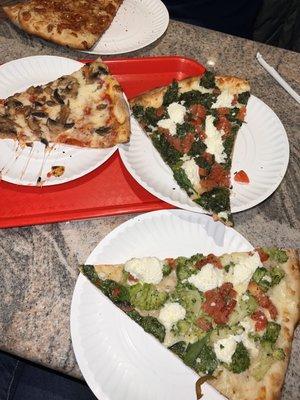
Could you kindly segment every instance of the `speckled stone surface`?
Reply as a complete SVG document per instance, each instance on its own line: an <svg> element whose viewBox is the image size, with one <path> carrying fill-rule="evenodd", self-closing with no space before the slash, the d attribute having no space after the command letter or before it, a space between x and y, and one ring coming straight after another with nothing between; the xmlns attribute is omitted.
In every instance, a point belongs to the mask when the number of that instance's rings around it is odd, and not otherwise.
<svg viewBox="0 0 300 400"><path fill-rule="evenodd" d="M69 313L72 294L78 273L77 268L79 263L83 262L99 241L109 232L121 223L132 217L131 215L31 227L0 230L0 348L25 358L77 377L81 376L72 349L69 327ZM260 205L252 209L235 215L235 228L254 245L274 245L299 248L300 242L297 208L299 204L299 135L300 111L299 106L255 61L255 52L260 51L266 60L276 68L298 93L300 92L300 54L295 53L215 32L171 21L166 34L154 44L127 56L136 56L177 54L196 59L218 72L225 74L235 74L250 80L253 94L258 96L274 110L282 121L287 131L290 143L290 163L285 178L276 192ZM41 54L50 54L76 58L83 58L85 54L69 50L27 35L3 20L0 24L0 63L26 56ZM298 329L293 344L293 350L282 396L283 400L300 400L300 330Z"/></svg>

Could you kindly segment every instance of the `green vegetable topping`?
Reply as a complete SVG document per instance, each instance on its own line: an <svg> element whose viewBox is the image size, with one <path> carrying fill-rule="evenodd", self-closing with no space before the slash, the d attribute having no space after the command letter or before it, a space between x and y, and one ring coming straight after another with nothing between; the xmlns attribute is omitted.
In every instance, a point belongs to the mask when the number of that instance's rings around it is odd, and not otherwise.
<svg viewBox="0 0 300 400"><path fill-rule="evenodd" d="M171 298L171 302L178 302L185 308L187 312L190 312L198 316L200 308L204 300L204 296L196 289L191 289L187 288L182 285L177 285L177 286L174 292L170 294Z"/></svg>
<svg viewBox="0 0 300 400"><path fill-rule="evenodd" d="M93 265L81 265L79 268L82 273L96 286L99 288L100 288L102 282L98 276L95 270Z"/></svg>
<svg viewBox="0 0 300 400"><path fill-rule="evenodd" d="M179 281L182 281L188 278L193 274L197 272L199 270L194 266L195 262L193 259L189 259L185 257L178 257L176 261L177 261L177 266L176 271L177 277ZM200 255L199 256L203 258L203 257L204 256Z"/></svg>
<svg viewBox="0 0 300 400"><path fill-rule="evenodd" d="M234 325L238 323L247 316L252 314L258 307L258 305L255 299L251 294L247 292L247 298L245 301L242 297L237 306L230 316L229 321L230 325Z"/></svg>
<svg viewBox="0 0 300 400"><path fill-rule="evenodd" d="M272 281L272 286L279 284L282 279L285 275L284 271L280 268L278 267L274 267L269 270Z"/></svg>
<svg viewBox="0 0 300 400"><path fill-rule="evenodd" d="M158 121L162 118L158 116L157 117L156 110L154 107L147 107L145 110L143 118L143 122L144 122L148 125L156 126Z"/></svg>
<svg viewBox="0 0 300 400"><path fill-rule="evenodd" d="M214 73L210 71L206 71L203 75L200 80L200 86L202 86L207 89L214 88L216 87L215 82L215 77Z"/></svg>
<svg viewBox="0 0 300 400"><path fill-rule="evenodd" d="M238 95L238 102L242 104L247 104L248 100L250 96L250 92L248 91L241 93Z"/></svg>
<svg viewBox="0 0 300 400"><path fill-rule="evenodd" d="M284 276L285 275L284 271L280 268L278 267L274 267L269 270L265 269L267 268L261 267L263 268L258 268L255 272L252 277L252 280L256 282L262 289L265 292L271 287L278 284Z"/></svg>
<svg viewBox="0 0 300 400"><path fill-rule="evenodd" d="M174 353L181 358L183 358L187 347L187 345L184 341L180 341L169 347L169 351L170 350Z"/></svg>
<svg viewBox="0 0 300 400"><path fill-rule="evenodd" d="M284 349L278 348L272 350L270 346L268 349L262 348L255 364L253 364L251 372L251 375L258 381L260 381L268 371L274 362L279 361L281 361L285 359L285 354L283 350Z"/></svg>
<svg viewBox="0 0 300 400"><path fill-rule="evenodd" d="M171 273L172 269L170 265L166 263L163 266L162 270L163 274L163 277L165 277L169 275Z"/></svg>
<svg viewBox="0 0 300 400"><path fill-rule="evenodd" d="M238 374L248 369L250 365L250 359L248 351L242 342L238 342L235 352L232 357L232 360L230 366L229 364L229 369L234 373Z"/></svg>
<svg viewBox="0 0 300 400"><path fill-rule="evenodd" d="M144 108L140 105L134 105L132 108L133 115L139 120L141 120L143 118L144 114Z"/></svg>
<svg viewBox="0 0 300 400"><path fill-rule="evenodd" d="M171 85L169 85L167 90L164 95L163 100L163 105L166 106L174 102L177 102L178 100L179 91L178 82L174 81L173 81Z"/></svg>
<svg viewBox="0 0 300 400"><path fill-rule="evenodd" d="M279 335L281 327L280 325L274 322L268 322L268 324L265 332L263 336L262 337L262 343L264 342L268 342L272 344L275 344Z"/></svg>
<svg viewBox="0 0 300 400"><path fill-rule="evenodd" d="M216 101L216 96L212 94L208 93L204 93L204 94L197 90L191 90L180 95L180 101L185 101L184 106L188 108L192 105L195 104L200 104L207 108L211 108L212 104Z"/></svg>
<svg viewBox="0 0 300 400"><path fill-rule="evenodd" d="M182 123L184 124L177 124L176 127L176 134L179 138L183 138L185 137L187 133L193 133L195 130L194 126L191 124L187 122Z"/></svg>
<svg viewBox="0 0 300 400"><path fill-rule="evenodd" d="M203 154L207 147L204 142L199 139L193 142L190 150L188 153L189 156L194 157L195 157L195 162L200 166L198 159L199 160L204 160L200 162L204 162L206 163L204 167L210 168L210 164L209 164L203 159L199 157L199 156Z"/></svg>
<svg viewBox="0 0 300 400"><path fill-rule="evenodd" d="M284 360L286 355L285 354L284 350L280 348L276 348L273 352L273 356L275 360L280 361Z"/></svg>
<svg viewBox="0 0 300 400"><path fill-rule="evenodd" d="M154 132L151 136L151 141L152 139L153 144L160 154L166 163L170 166L172 166L180 162L180 158L182 155L180 152L175 149L171 147L167 140L164 136L159 134L158 132Z"/></svg>
<svg viewBox="0 0 300 400"><path fill-rule="evenodd" d="M160 308L165 302L167 298L167 293L163 292L159 292L154 285L145 283L138 283L128 287L129 295L130 299L130 303L136 307L142 310L155 310Z"/></svg>
<svg viewBox="0 0 300 400"><path fill-rule="evenodd" d="M147 333L151 334L157 338L160 342L163 342L165 337L165 329L163 325L154 317L148 316L144 317L139 314L139 313L135 311L131 311L127 313L127 315L140 325Z"/></svg>
<svg viewBox="0 0 300 400"><path fill-rule="evenodd" d="M212 347L208 343L208 336L206 335L205 337L192 344L188 345L186 352L183 358L184 363L197 371L198 373L201 372L205 374L212 374L217 367L218 363L216 356Z"/></svg>
<svg viewBox="0 0 300 400"><path fill-rule="evenodd" d="M262 250L266 251L270 258L270 259L275 261L279 263L285 263L288 259L288 257L285 251L275 248L267 248L269 249L264 249Z"/></svg>
<svg viewBox="0 0 300 400"><path fill-rule="evenodd" d="M218 213L222 211L229 211L230 209L230 193L228 188L214 188L214 189L208 192L203 193L199 198L194 201L204 208L213 212Z"/></svg>
<svg viewBox="0 0 300 400"><path fill-rule="evenodd" d="M186 191L190 195L195 193L194 187L183 169L179 167L180 168L177 168L173 169L173 175L179 186Z"/></svg>
<svg viewBox="0 0 300 400"><path fill-rule="evenodd" d="M205 335L204 331L194 324L195 323L187 318L186 319L178 321L176 325L172 328L172 332L177 336L179 336L183 338L188 342L194 342L201 338Z"/></svg>

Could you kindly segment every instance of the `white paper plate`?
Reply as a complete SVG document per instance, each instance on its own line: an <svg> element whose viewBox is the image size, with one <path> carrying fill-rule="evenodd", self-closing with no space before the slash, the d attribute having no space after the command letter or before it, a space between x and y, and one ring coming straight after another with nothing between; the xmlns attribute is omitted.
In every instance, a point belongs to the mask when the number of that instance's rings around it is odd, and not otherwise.
<svg viewBox="0 0 300 400"><path fill-rule="evenodd" d="M231 206L232 212L239 212L250 208L260 203L272 194L278 186L285 175L289 158L289 145L286 132L281 122L275 113L263 102L254 96L250 96L245 122L239 132L236 141L232 166L232 179L233 188L231 196ZM151 142L133 117L131 123L132 133L130 143L120 146L119 150L123 162L127 169L140 185L157 197L177 207L196 212L207 213L202 208L192 201L176 182L171 171L163 161ZM250 180L250 184L244 185L236 183L233 179L233 173L242 169L246 171Z"/></svg>
<svg viewBox="0 0 300 400"><path fill-rule="evenodd" d="M195 383L198 376L154 338L147 334L134 322L115 306L96 288L84 276L80 275L75 286L71 308L71 335L75 355L83 376L94 393L100 400L195 400ZM88 257L86 263L121 263L133 257L151 256L166 257L189 256L198 252L219 254L236 251L248 251L253 248L245 238L233 229L213 220L207 216L180 210L169 210L148 213L134 218L121 225L105 237ZM205 395L202 400L219 400L224 398L209 385L204 385Z"/></svg>
<svg viewBox="0 0 300 400"><path fill-rule="evenodd" d="M88 53L105 55L126 53L140 49L150 44L159 38L167 29L169 22L169 16L168 11L164 4L159 0L124 0L124 1L110 27L90 51L83 51Z"/></svg>
<svg viewBox="0 0 300 400"><path fill-rule="evenodd" d="M65 145L57 145L49 152L45 152L45 146L39 142L35 143L32 149L28 147L23 149L17 147L17 143L11 140L0 140L0 170L3 180L12 183L22 185L36 185L37 179L41 174L42 180L46 179L47 173L51 170L51 166L59 165L65 167L65 173L60 177L53 177L45 181L44 186L64 183L80 177L92 171L101 165L117 150L117 146L107 149L88 149ZM81 68L83 64L77 61L67 58L52 56L33 56L12 61L0 66L0 98L5 98L16 93L24 90L32 85L44 84L66 74L70 74Z"/></svg>

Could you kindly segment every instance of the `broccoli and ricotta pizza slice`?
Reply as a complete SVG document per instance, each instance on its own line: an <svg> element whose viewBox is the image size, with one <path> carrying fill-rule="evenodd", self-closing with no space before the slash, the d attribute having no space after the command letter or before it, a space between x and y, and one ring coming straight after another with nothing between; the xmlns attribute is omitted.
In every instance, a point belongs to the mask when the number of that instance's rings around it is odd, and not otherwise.
<svg viewBox="0 0 300 400"><path fill-rule="evenodd" d="M246 112L246 107L250 94L250 87L247 81L236 77L216 76L211 72L207 71L204 75L173 82L168 86L155 89L131 99L130 103L133 114L147 134L165 162L171 169L174 177L178 184L188 195L193 200L216 218L230 225L232 223L230 211L230 172L233 148L237 133L243 122Z"/></svg>
<svg viewBox="0 0 300 400"><path fill-rule="evenodd" d="M299 317L300 273L296 251L270 248L261 248L250 252L226 254L221 256L197 254L190 257L167 258L163 260L153 257L135 258L118 265L82 265L79 270L106 296L147 332L155 337L166 347L179 357L187 365L199 374L199 382L212 377L211 384L230 400L274 400L279 398L290 354L294 329Z"/></svg>

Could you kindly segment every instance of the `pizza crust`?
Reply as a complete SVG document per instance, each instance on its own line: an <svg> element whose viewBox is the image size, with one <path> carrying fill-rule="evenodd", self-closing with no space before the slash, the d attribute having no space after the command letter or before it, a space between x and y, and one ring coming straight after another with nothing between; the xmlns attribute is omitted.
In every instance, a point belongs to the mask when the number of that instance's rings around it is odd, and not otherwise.
<svg viewBox="0 0 300 400"><path fill-rule="evenodd" d="M22 8L22 3L18 4L15 4L17 5L3 7L3 10L8 17L9 17L10 21L18 27L21 28L18 17L20 9Z"/></svg>
<svg viewBox="0 0 300 400"><path fill-rule="evenodd" d="M285 278L276 286L270 292L270 298L278 310L278 322L282 327L279 337L276 343L277 346L283 348L286 354L285 360L275 362L265 376L262 381L258 382L246 371L240 374L234 374L225 369L220 374L216 379L208 382L224 395L232 400L275 400L279 399L281 390L285 375L291 350L294 329L299 320L300 294L300 270L297 250L285 250L289 257L289 259L286 263L281 265L285 272ZM242 386L244 391L239 390Z"/></svg>
<svg viewBox="0 0 300 400"><path fill-rule="evenodd" d="M222 91L225 90L232 94L238 94L242 93L246 91L250 91L250 86L247 80L232 76L216 76L215 79L217 87Z"/></svg>

